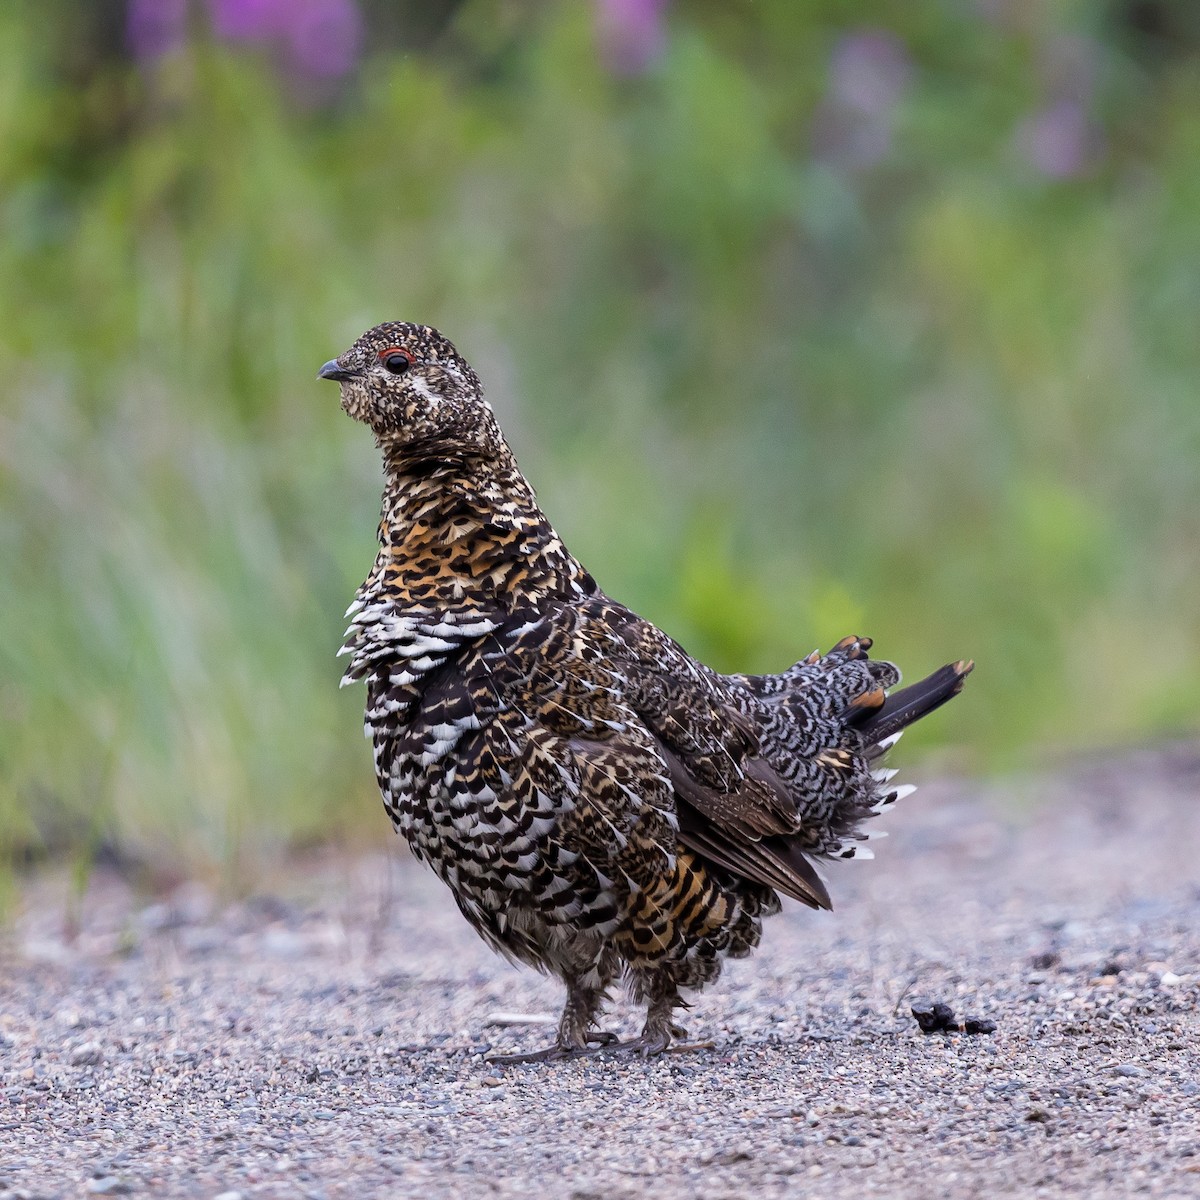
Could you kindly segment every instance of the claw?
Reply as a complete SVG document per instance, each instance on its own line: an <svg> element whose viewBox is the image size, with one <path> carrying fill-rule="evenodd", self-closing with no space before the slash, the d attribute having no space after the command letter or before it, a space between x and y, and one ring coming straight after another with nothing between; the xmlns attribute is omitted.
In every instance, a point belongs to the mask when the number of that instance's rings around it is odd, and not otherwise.
<svg viewBox="0 0 1200 1200"><path fill-rule="evenodd" d="M667 1050L671 1043L668 1037L650 1040L638 1039L642 1044L638 1046L631 1046L630 1049L635 1049L641 1058L646 1059L658 1056Z"/></svg>
<svg viewBox="0 0 1200 1200"><path fill-rule="evenodd" d="M654 1035L644 1035L629 1041L620 1043L613 1049L620 1052L632 1052L645 1059L658 1056L668 1049L671 1044L671 1038L668 1032Z"/></svg>
<svg viewBox="0 0 1200 1200"><path fill-rule="evenodd" d="M657 1036L642 1036L632 1040L618 1043L607 1050L608 1054L632 1052L645 1060L666 1053L675 1054L715 1048L715 1043L710 1040L692 1043L684 1042L673 1042L669 1034L664 1034ZM680 1034L686 1034L681 1029Z"/></svg>
<svg viewBox="0 0 1200 1200"><path fill-rule="evenodd" d="M556 1044L538 1051L499 1055L487 1055L484 1060L489 1063L502 1066L535 1063L564 1061L597 1054L607 1048L608 1042L600 1045L580 1047L563 1047Z"/></svg>
<svg viewBox="0 0 1200 1200"><path fill-rule="evenodd" d="M538 1051L520 1053L485 1056L485 1061L498 1065L515 1065L529 1063L563 1061L597 1054L604 1050L621 1044L617 1035L609 1031L601 1030L590 1030L585 1036L588 1044L583 1046L565 1046L557 1043Z"/></svg>
<svg viewBox="0 0 1200 1200"><path fill-rule="evenodd" d="M485 1061L492 1064L504 1066L542 1062L551 1062L563 1060L581 1052L567 1049L555 1045L534 1052L507 1054L490 1054L485 1056Z"/></svg>

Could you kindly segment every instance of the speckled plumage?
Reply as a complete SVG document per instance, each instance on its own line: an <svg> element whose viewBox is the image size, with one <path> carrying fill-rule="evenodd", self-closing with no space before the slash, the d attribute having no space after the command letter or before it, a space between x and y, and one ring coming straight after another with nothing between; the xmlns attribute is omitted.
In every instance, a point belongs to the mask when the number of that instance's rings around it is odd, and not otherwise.
<svg viewBox="0 0 1200 1200"><path fill-rule="evenodd" d="M972 664L959 662L888 698L900 675L893 664L869 660L867 638L849 638L775 676L723 676L696 661L660 630L605 595L568 551L538 506L482 395L478 377L447 340L430 327L394 322L371 329L320 374L340 382L343 409L372 427L383 456L386 477L376 561L348 613L346 681L366 680L366 725L385 808L414 853L445 880L467 920L497 951L563 978L568 994L555 1045L538 1057L584 1053L613 1041L593 1027L608 988L623 974L649 1009L643 1035L624 1046L655 1054L681 1033L671 1019L682 989L699 987L717 977L723 955L746 955L760 942L762 917L779 910L778 892L820 909L830 900L812 860L866 856L860 823L904 794L877 763L901 729L957 692Z"/></svg>

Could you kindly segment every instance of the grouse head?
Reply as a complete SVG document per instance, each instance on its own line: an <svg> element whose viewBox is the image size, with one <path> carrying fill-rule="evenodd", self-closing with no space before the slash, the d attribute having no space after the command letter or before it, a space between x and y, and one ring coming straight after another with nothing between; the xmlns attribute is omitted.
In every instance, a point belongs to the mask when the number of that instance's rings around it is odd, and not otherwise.
<svg viewBox="0 0 1200 1200"><path fill-rule="evenodd" d="M495 456L505 445L476 373L444 336L429 326L393 321L372 328L357 339L349 349L320 368L319 377L340 382L342 407L350 416L371 426L387 458L454 461Z"/></svg>

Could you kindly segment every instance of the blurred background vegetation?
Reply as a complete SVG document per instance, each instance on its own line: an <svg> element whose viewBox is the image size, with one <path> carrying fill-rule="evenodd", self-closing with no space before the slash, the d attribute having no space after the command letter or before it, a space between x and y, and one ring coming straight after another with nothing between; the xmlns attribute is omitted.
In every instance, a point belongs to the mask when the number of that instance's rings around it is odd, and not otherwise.
<svg viewBox="0 0 1200 1200"><path fill-rule="evenodd" d="M673 0L411 0L10 0L0 10L0 855L9 860L109 848L163 872L202 868L243 879L250 865L316 841L386 838L361 729L361 690L338 691L340 615L373 556L380 476L368 432L346 420L315 370L371 323L400 317L439 324L475 364L546 509L601 583L721 669L774 670L848 632L869 633L914 676L962 654L980 662L966 697L907 739L972 770L1008 769L1037 756L1195 732L1200 695L1200 7L1192 0Z"/></svg>

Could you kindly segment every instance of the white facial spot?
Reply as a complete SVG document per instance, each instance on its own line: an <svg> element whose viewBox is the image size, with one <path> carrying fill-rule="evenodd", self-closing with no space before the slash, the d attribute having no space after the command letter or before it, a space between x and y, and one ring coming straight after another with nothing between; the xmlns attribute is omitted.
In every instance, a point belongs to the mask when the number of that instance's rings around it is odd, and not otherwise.
<svg viewBox="0 0 1200 1200"><path fill-rule="evenodd" d="M433 403L438 403L441 398L431 390L427 382L419 376L414 376L408 383L409 389L418 395Z"/></svg>

